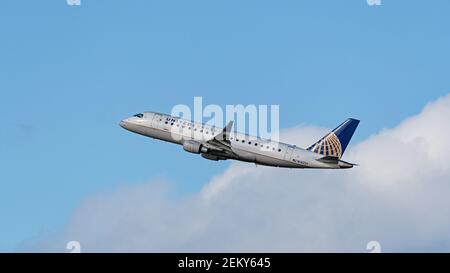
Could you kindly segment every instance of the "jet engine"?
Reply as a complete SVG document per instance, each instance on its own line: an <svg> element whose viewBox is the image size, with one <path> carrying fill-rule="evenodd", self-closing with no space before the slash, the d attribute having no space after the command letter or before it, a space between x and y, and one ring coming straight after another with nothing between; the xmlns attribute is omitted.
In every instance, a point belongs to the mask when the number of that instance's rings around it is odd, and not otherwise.
<svg viewBox="0 0 450 273"><path fill-rule="evenodd" d="M183 149L188 152L198 154L207 152L207 148L203 147L202 144L196 141L190 140L186 140L188 141L184 141L183 145Z"/></svg>

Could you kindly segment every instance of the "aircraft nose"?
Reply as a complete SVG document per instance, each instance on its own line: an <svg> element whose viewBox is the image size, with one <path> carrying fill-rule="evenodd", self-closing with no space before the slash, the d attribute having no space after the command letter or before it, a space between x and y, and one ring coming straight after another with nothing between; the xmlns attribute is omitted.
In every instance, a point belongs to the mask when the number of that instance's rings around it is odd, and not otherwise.
<svg viewBox="0 0 450 273"><path fill-rule="evenodd" d="M122 121L121 120L119 124L122 128L126 129L126 122L127 121L123 120Z"/></svg>

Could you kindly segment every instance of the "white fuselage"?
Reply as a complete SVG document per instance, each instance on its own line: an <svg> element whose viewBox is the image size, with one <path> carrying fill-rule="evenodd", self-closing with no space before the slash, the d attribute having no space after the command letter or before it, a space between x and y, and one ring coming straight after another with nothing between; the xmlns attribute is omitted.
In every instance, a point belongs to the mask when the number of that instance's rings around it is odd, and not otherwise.
<svg viewBox="0 0 450 273"><path fill-rule="evenodd" d="M223 152L209 145L208 141L212 139L223 130L220 128L201 123L197 123L168 115L151 112L145 112L138 117L134 116L121 121L120 125L124 128L135 133L149 137L181 145L188 151L200 154L207 159L218 160L233 159L263 165L279 167L296 168L332 168L334 169L351 167L341 163L317 161L323 156L319 154L291 145L275 141L260 138L232 131L229 133L229 145L233 153L229 154ZM198 150L189 150L189 144L196 145L200 145Z"/></svg>

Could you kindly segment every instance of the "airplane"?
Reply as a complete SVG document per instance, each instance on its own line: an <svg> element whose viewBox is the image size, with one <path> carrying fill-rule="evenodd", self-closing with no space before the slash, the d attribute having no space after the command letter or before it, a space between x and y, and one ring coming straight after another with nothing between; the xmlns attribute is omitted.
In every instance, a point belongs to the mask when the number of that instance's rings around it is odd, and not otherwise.
<svg viewBox="0 0 450 273"><path fill-rule="evenodd" d="M348 119L318 141L305 149L293 145L252 136L234 131L232 131L233 121L229 122L224 128L219 128L206 124L191 121L177 117L155 112L143 112L120 121L120 126L128 131L152 138L181 145L185 151L196 154L200 154L205 159L216 161L229 159L253 163L259 165L288 168L346 169L358 165L341 160L343 154L360 121L352 118Z"/></svg>

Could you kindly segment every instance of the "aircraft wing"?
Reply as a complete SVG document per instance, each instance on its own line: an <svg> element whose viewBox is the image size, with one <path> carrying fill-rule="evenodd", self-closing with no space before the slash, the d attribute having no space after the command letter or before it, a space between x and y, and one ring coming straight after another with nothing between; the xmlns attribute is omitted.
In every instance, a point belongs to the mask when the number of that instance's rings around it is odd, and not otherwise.
<svg viewBox="0 0 450 273"><path fill-rule="evenodd" d="M235 153L233 152L231 148L230 135L231 130L233 126L233 121L230 121L223 129L221 132L211 139L205 142L204 145L206 148L220 152L222 152L232 157L236 157Z"/></svg>

